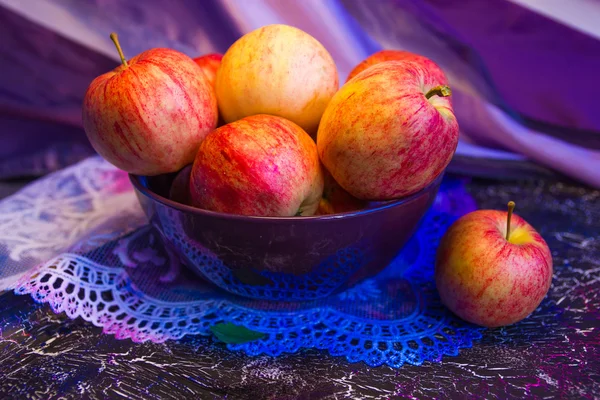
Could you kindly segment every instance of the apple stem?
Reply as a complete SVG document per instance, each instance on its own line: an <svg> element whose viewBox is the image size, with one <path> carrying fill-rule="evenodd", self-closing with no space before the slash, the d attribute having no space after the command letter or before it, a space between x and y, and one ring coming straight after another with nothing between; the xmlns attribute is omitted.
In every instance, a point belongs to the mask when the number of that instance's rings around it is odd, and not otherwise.
<svg viewBox="0 0 600 400"><path fill-rule="evenodd" d="M116 47L120 57L123 65L128 68L128 64L123 52L123 51L118 40L118 35L114 32L110 34L111 41L112 40Z"/></svg>
<svg viewBox="0 0 600 400"><path fill-rule="evenodd" d="M507 225L506 240L509 240L510 234L511 219L515 206L515 202L511 201L509 201L507 207L508 205Z"/></svg>
<svg viewBox="0 0 600 400"><path fill-rule="evenodd" d="M426 99L430 99L431 97L435 95L443 97L449 97L452 93L452 92L449 86L445 85L441 85L435 87L428 91L425 95Z"/></svg>

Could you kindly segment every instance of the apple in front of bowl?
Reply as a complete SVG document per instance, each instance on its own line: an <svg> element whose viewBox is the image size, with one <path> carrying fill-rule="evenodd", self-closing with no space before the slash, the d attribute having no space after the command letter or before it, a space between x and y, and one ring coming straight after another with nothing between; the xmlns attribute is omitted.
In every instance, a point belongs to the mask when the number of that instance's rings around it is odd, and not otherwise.
<svg viewBox="0 0 600 400"><path fill-rule="evenodd" d="M525 318L535 310L549 290L553 273L551 253L545 241L536 230L523 219L511 213L515 204L510 201L508 213L494 210L480 210L469 213L456 221L445 234L438 249L435 271L435 279L437 288L443 303L452 311L464 320L486 327L498 327L513 324Z"/></svg>
<svg viewBox="0 0 600 400"><path fill-rule="evenodd" d="M94 79L85 94L82 115L84 129L94 149L113 165L132 174L145 175L155 175L177 171L193 161L198 148L206 135L216 127L218 115L216 98L214 92L199 66L189 57L175 50L158 48L145 51L127 62L115 34L111 35L120 55L123 64L113 70Z"/></svg>
<svg viewBox="0 0 600 400"><path fill-rule="evenodd" d="M269 115L253 115L223 126L210 133L201 145L194 162L191 173L190 186L191 204L199 208L226 213L251 216L308 216L316 213L323 190L323 175L315 144L312 138L296 124L283 118Z"/></svg>
<svg viewBox="0 0 600 400"><path fill-rule="evenodd" d="M243 36L230 47L223 57L217 75L215 87L220 111L225 122L232 122L247 116L262 114L276 115L288 119L301 127L311 135L315 134L322 115L328 103L337 90L339 85L337 69L331 56L319 41L301 30L290 26L277 24L262 27Z"/></svg>
<svg viewBox="0 0 600 400"><path fill-rule="evenodd" d="M207 54L200 57L194 58L194 62L199 65L210 84L214 87L217 73L219 67L223 56L222 54L212 53L214 54Z"/></svg>
<svg viewBox="0 0 600 400"><path fill-rule="evenodd" d="M317 145L320 157L325 167L345 190L355 197L365 200L391 200L412 194L424 188L443 172L454 154L458 141L459 130L450 99L450 88L434 74L419 63L411 61L386 61L366 69L348 82L336 93L327 107L320 123L317 136Z"/></svg>
<svg viewBox="0 0 600 400"><path fill-rule="evenodd" d="M387 61L413 61L418 63L428 70L430 75L435 75L435 79L442 84L447 84L448 81L444 72L437 64L427 57L407 51L397 50L382 50L371 55L356 66L349 74L346 81L348 81L361 72L374 65Z"/></svg>

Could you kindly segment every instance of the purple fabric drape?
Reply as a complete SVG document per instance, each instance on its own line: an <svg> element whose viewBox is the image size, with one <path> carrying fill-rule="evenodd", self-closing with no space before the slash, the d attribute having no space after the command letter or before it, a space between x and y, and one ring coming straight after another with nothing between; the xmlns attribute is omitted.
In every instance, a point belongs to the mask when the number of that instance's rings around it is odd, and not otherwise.
<svg viewBox="0 0 600 400"><path fill-rule="evenodd" d="M450 2L431 0L416 2L405 0L393 0L376 2L342 0L343 4L369 34L385 47L403 49L424 54L440 64L447 72L454 90L453 103L461 129L461 142L509 151L600 188L600 126L595 104L588 96L582 95L581 82L587 87L596 87L600 80L600 42L588 36L505 0ZM480 162L462 165L462 172L468 172L467 165L473 170L484 168ZM455 161L461 161L460 145ZM501 170L505 161L500 161Z"/></svg>
<svg viewBox="0 0 600 400"><path fill-rule="evenodd" d="M343 81L353 65L380 48L397 48L424 54L437 62L448 72L454 91L454 106L461 128L461 142L452 169L477 175L501 176L525 174L544 175L550 168L600 188L600 115L592 98L600 69L600 41L507 0L448 2L440 0L411 1L407 0L308 0L283 2L279 0L184 0L131 2L123 0L31 0L26 3L15 0L0 0L0 103L0 177L45 172L64 165L91 152L81 128L80 107L85 90L92 78L117 66L118 58L107 38L108 32L117 31L128 58L151 47L171 47L193 56L213 52L222 52L243 33L269 23L284 23L297 26L319 39L334 57Z"/></svg>
<svg viewBox="0 0 600 400"><path fill-rule="evenodd" d="M0 82L0 176L38 175L59 168L93 153L81 127L80 117L81 100L91 78L115 66L113 61L85 47L77 45L7 9L0 8L0 63L1 67Z"/></svg>
<svg viewBox="0 0 600 400"><path fill-rule="evenodd" d="M600 115L597 104L590 100L589 89L600 85L600 41L509 1L501 0L490 0L483 2L476 0L464 0L459 3L433 0L426 0L418 2L397 0L398 4L437 33L444 41L460 43L468 62L482 67L493 84L497 95L490 100L522 117L525 124L569 142L600 150Z"/></svg>
<svg viewBox="0 0 600 400"><path fill-rule="evenodd" d="M95 77L112 69L119 64L116 54L111 57L76 41L78 32L73 32L71 39L48 27L39 24L9 8L0 6L0 109L0 178L39 175L62 168L94 153L82 129L81 106L83 96L89 84ZM151 47L173 47L194 57L205 52L224 51L240 35L218 1L178 1L165 8L166 2L155 0L132 2L97 0L86 2L64 0L59 3L61 7L69 7L69 17L79 19L85 27L102 32L103 39L112 30L120 32L123 46L130 57ZM69 23L70 19L60 20L64 14L49 15L57 25ZM220 34L210 35L211 28Z"/></svg>

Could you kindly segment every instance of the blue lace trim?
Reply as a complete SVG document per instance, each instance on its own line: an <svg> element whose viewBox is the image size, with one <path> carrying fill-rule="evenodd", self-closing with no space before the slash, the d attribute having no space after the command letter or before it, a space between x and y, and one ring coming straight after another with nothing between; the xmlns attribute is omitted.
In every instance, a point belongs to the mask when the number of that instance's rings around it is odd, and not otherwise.
<svg viewBox="0 0 600 400"><path fill-rule="evenodd" d="M471 201L457 181L445 180L439 195L415 234L394 261L381 273L340 294L310 301L292 302L253 300L231 295L200 279L185 269L173 271L173 259L162 245L159 234L148 226L90 252L79 254L66 253L48 262L17 284L15 292L19 294L30 293L36 301L49 303L55 312L64 312L71 318L81 317L119 338L129 338L136 342L152 341L159 342L192 334L211 335L210 326L227 321L263 333L264 338L248 343L227 345L230 350L244 351L248 355L293 353L305 348L323 349L335 356L344 356L350 362L364 362L370 366L388 365L397 368L405 363L419 365L427 361L440 361L444 355L456 356L460 348L471 347L473 340L481 337L482 329L461 321L442 306L435 287L433 276L436 249L442 235L453 221L468 210L459 208Z"/></svg>

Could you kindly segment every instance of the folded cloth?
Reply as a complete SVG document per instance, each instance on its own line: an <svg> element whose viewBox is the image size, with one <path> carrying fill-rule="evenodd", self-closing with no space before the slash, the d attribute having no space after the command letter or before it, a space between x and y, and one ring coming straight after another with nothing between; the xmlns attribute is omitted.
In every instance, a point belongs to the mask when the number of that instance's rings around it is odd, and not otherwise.
<svg viewBox="0 0 600 400"><path fill-rule="evenodd" d="M594 35L573 29L577 22L570 19L568 25L542 15L536 11L507 0L453 2L390 0L368 2L347 0L282 2L278 0L255 0L239 2L230 0L174 0L167 3L157 0L140 3L66 0L30 1L0 0L0 33L5 39L0 46L0 122L30 119L21 129L3 129L0 133L0 177L10 175L10 168L2 168L2 163L13 166L16 158L37 159L21 165L37 165L49 170L75 160L78 156L45 156L41 153L50 147L45 136L59 143L75 142L77 150L86 141L81 130L80 106L86 88L92 78L118 65L118 57L107 37L110 30L119 32L125 53L130 57L151 47L172 47L193 57L210 52L223 52L241 34L270 23L284 23L297 26L320 40L334 57L343 82L350 69L366 56L381 48L403 49L426 55L441 65L448 73L454 93L454 108L461 127L461 144L450 170L487 177L547 176L552 170L600 188L600 117L588 95L598 81L596 72L600 67L600 42ZM600 13L600 7L588 6L589 14ZM57 123L65 130L53 130ZM44 129L47 124L54 124L52 129Z"/></svg>

